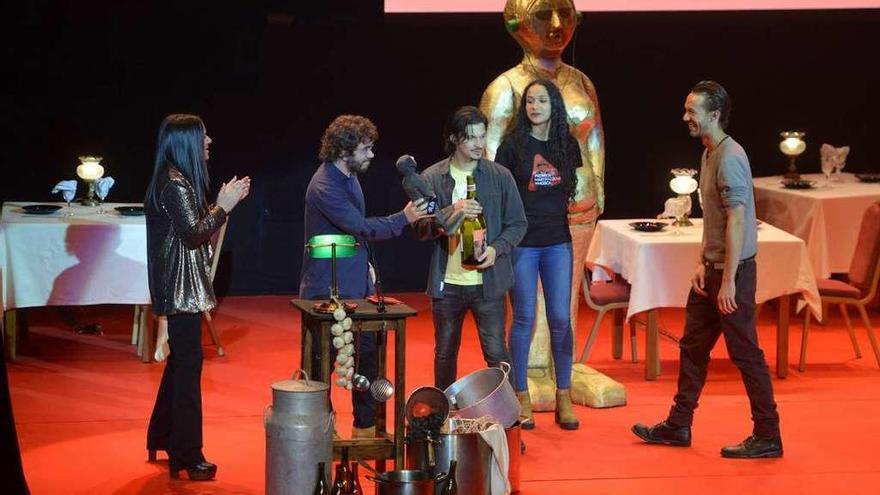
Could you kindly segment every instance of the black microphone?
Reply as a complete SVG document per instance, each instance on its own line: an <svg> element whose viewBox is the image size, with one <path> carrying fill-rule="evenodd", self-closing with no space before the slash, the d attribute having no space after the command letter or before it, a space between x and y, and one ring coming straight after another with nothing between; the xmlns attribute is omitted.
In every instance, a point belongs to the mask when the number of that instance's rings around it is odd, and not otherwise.
<svg viewBox="0 0 880 495"><path fill-rule="evenodd" d="M416 160L410 155L402 155L396 162L397 171L403 176L402 187L409 198L413 201L424 199L427 203L427 214L435 214L437 207L437 202L436 195L430 183L416 172Z"/></svg>

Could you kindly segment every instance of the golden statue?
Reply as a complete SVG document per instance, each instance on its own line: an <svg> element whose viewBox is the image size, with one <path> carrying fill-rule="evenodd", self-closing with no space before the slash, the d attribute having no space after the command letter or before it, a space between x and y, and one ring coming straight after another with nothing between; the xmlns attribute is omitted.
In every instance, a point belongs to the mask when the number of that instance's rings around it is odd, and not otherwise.
<svg viewBox="0 0 880 495"><path fill-rule="evenodd" d="M581 71L561 60L562 53L571 40L580 18L572 0L507 0L503 14L507 30L524 50L523 60L519 64L499 75L486 89L479 106L489 119L487 134L487 157L492 160L504 136L515 117L523 90L528 83L537 78L549 79L557 85L565 103L572 134L578 142L581 151L583 166L577 170L578 183L574 199L569 206L569 222L572 240L573 258L573 272L571 306L572 329L576 332L578 308L585 257L597 218L604 209L604 173L605 159L604 136L596 90L590 79ZM549 334L542 291L539 287L535 332L529 356L530 384L554 390ZM555 408L553 392L532 394L532 403L537 411Z"/></svg>

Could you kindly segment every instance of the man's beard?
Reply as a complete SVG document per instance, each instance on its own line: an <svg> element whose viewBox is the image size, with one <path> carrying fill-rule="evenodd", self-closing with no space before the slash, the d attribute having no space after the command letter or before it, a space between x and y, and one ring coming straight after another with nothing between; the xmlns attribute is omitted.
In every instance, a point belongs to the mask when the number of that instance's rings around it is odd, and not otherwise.
<svg viewBox="0 0 880 495"><path fill-rule="evenodd" d="M364 173L369 169L370 161L368 160L361 162L356 161L350 157L346 159L346 166L350 172L360 174Z"/></svg>

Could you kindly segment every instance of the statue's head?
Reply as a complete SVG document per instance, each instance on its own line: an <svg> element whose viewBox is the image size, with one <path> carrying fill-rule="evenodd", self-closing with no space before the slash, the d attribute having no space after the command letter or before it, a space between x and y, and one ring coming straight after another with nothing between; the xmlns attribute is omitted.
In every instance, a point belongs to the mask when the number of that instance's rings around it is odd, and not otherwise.
<svg viewBox="0 0 880 495"><path fill-rule="evenodd" d="M574 5L574 0L507 0L504 10L504 17L507 30L527 53L544 58L559 58L571 39L576 28L579 14Z"/></svg>

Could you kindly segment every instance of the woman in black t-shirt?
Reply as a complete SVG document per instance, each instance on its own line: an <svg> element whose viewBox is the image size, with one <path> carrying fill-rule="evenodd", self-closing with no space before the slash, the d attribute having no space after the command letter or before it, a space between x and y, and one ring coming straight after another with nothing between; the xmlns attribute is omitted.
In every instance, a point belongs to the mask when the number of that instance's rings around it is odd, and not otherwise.
<svg viewBox="0 0 880 495"><path fill-rule="evenodd" d="M534 428L527 379L528 356L536 314L538 276L542 283L551 338L551 346L555 367L557 390L556 422L564 429L576 429L580 426L572 408L570 394L573 340L570 316L572 265L572 251L567 212L569 202L574 195L576 184L576 169L582 165L578 144L569 131L566 109L560 92L551 80L540 79L532 82L525 88L513 128L505 137L497 151L495 161L509 168L516 179L528 221L528 229L523 239L513 252L515 282L512 294L514 315L509 341L513 362L515 388L523 410L522 427L528 429Z"/></svg>

